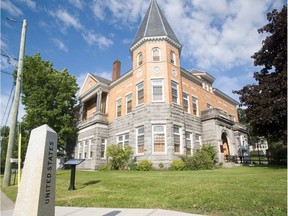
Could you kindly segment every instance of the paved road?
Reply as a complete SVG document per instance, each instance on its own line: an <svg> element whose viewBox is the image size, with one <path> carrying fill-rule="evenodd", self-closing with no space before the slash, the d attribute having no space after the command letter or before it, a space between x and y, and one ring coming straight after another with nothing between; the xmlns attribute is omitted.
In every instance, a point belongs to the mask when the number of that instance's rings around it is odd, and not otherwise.
<svg viewBox="0 0 288 216"><path fill-rule="evenodd" d="M191 214L174 211L158 209L135 209L117 208L119 209L111 208L91 208L69 207L60 207L56 206L55 209L55 215L58 216L165 216L200 216L202 215ZM14 203L1 191L1 216L13 216Z"/></svg>

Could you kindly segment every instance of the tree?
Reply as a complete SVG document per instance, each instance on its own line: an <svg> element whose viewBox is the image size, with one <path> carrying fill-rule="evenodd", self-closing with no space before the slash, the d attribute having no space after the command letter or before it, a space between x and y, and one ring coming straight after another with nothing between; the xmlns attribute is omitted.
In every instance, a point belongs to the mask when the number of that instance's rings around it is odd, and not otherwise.
<svg viewBox="0 0 288 216"><path fill-rule="evenodd" d="M58 150L66 150L68 154L72 153L74 146L76 134L76 120L73 113L73 108L76 103L76 94L77 90L76 78L69 74L67 70L59 71L55 70L50 62L42 60L40 54L37 53L33 56L26 56L24 60L23 85L22 96L22 102L25 107L26 114L23 118L22 126L23 130L23 142L27 147L30 132L33 129L44 124L48 125L56 131L58 135Z"/></svg>
<svg viewBox="0 0 288 216"><path fill-rule="evenodd" d="M9 128L8 126L4 126L0 128L1 136L0 134L1 138L1 163L0 161L1 165L1 173L3 173L5 168L6 154L8 142L9 134Z"/></svg>
<svg viewBox="0 0 288 216"><path fill-rule="evenodd" d="M1 171L0 173L3 173L5 168L6 155L8 143L10 129L8 126L4 126L0 128L0 133L1 139L0 144L1 142L1 158L0 156L1 162L0 161L1 166ZM15 145L13 145L12 158L18 158L18 150L19 138L18 134L20 133L16 133L15 141ZM23 147L22 145L21 158L22 163L25 156L25 155L23 152ZM19 132L20 124L18 121L17 124L18 132Z"/></svg>
<svg viewBox="0 0 288 216"><path fill-rule="evenodd" d="M254 77L258 84L247 85L240 90L233 92L240 95L241 106L246 106L246 116L250 126L254 135L266 137L268 141L279 141L286 145L287 145L287 66L287 4L285 4L280 12L274 9L267 14L268 24L258 30L259 33L267 33L269 34L262 43L262 48L252 56L255 66L263 66L260 72L255 72Z"/></svg>

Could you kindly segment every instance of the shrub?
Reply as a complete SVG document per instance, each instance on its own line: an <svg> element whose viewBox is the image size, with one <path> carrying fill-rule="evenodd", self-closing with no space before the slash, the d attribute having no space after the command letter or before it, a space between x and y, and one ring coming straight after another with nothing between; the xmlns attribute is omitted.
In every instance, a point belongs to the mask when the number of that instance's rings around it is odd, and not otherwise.
<svg viewBox="0 0 288 216"><path fill-rule="evenodd" d="M150 161L146 160L143 160L139 162L137 166L137 170L142 171L148 171L152 170L152 163Z"/></svg>
<svg viewBox="0 0 288 216"><path fill-rule="evenodd" d="M199 150L201 151L197 152L193 158L192 163L192 168L196 170L203 169L213 169L214 167L214 163L212 159L211 160L211 156L207 151Z"/></svg>
<svg viewBox="0 0 288 216"><path fill-rule="evenodd" d="M206 144L202 146L201 151L203 151L207 152L213 162L215 160L217 153L217 152L214 145L208 144Z"/></svg>
<svg viewBox="0 0 288 216"><path fill-rule="evenodd" d="M172 170L174 170L181 171L185 169L185 164L183 160L176 160L172 162L169 169Z"/></svg>
<svg viewBox="0 0 288 216"><path fill-rule="evenodd" d="M107 151L108 165L110 165L112 170L121 170L128 169L128 166L132 159L133 152L131 147L129 146L125 147L124 149L119 147L118 145L112 145L107 147Z"/></svg>
<svg viewBox="0 0 288 216"><path fill-rule="evenodd" d="M185 169L191 170L208 169L213 169L214 167L214 161L213 161L216 155L216 152L214 146L210 145L204 145L198 152L197 151L193 157L189 157L185 156L181 157L181 159L185 165Z"/></svg>
<svg viewBox="0 0 288 216"><path fill-rule="evenodd" d="M164 167L164 165L161 161L158 165L161 171Z"/></svg>

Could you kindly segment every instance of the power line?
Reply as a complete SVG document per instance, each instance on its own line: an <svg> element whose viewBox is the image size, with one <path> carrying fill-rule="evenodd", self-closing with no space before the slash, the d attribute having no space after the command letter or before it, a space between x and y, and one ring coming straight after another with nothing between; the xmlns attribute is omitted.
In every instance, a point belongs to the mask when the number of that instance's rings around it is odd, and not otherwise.
<svg viewBox="0 0 288 216"><path fill-rule="evenodd" d="M6 112L9 104L10 102L11 97L13 94L12 100L13 102L14 97L14 93L13 95L15 85L13 85L11 90L10 93L5 109L4 114L2 119L4 120L5 119ZM1 127L5 126L3 125L7 125L7 124L11 110L12 106L12 104L11 102L9 112L6 119L5 124L3 124L4 121L2 123Z"/></svg>
<svg viewBox="0 0 288 216"><path fill-rule="evenodd" d="M17 59L16 58L12 58L7 51L6 51L2 48L1 47L1 51L5 53L6 54L2 54L1 52L1 55L7 58L7 62L13 66L17 69L17 60L16 62ZM12 63L13 61L13 65Z"/></svg>
<svg viewBox="0 0 288 216"><path fill-rule="evenodd" d="M1 70L0 72L6 74L13 76L13 73L12 73L5 71Z"/></svg>

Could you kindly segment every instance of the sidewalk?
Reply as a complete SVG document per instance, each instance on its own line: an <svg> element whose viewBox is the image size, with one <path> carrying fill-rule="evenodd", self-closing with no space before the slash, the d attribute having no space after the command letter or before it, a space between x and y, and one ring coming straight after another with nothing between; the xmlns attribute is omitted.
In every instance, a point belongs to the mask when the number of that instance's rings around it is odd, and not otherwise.
<svg viewBox="0 0 288 216"><path fill-rule="evenodd" d="M191 214L174 211L158 209L138 209L116 208L91 208L69 207L60 207L56 206L55 209L55 215L58 216L164 216L162 215L169 216L200 216L202 215ZM1 191L1 216L13 216L14 203Z"/></svg>

